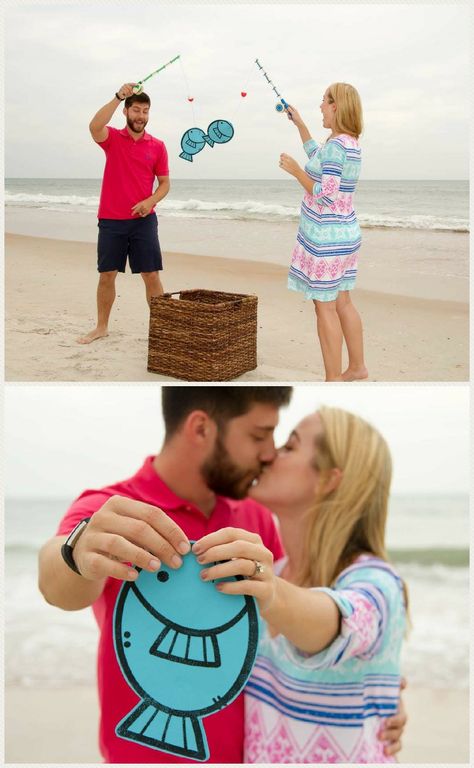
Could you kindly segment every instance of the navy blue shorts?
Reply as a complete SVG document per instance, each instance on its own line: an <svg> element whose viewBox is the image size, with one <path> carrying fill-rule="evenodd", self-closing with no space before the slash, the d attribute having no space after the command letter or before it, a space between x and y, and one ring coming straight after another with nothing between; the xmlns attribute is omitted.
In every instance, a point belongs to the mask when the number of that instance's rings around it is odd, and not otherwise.
<svg viewBox="0 0 474 768"><path fill-rule="evenodd" d="M98 255L98 272L114 271L125 272L127 256L132 273L150 272L162 270L162 256L158 236L158 225L156 213L152 213L142 218L122 220L100 218L98 222L99 231L97 251Z"/></svg>

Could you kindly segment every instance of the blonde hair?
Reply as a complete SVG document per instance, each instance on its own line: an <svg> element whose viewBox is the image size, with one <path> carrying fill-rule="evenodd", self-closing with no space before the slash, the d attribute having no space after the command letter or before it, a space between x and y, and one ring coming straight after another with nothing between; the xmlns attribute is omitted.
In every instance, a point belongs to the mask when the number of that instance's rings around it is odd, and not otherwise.
<svg viewBox="0 0 474 768"><path fill-rule="evenodd" d="M335 103L337 108L334 115L334 125L333 130L338 133L343 133L351 135L357 138L361 135L363 128L362 106L359 94L355 88L350 84L338 82L330 85L327 91L328 99L330 103Z"/></svg>
<svg viewBox="0 0 474 768"><path fill-rule="evenodd" d="M302 586L332 586L340 572L346 567L361 553L370 553L387 561L384 539L392 470L391 456L387 443L378 431L362 418L338 408L322 407L319 411L323 429L316 442L315 468L321 473L321 480L317 496L308 516L308 525L301 571L297 580ZM328 493L324 490L333 468L341 470L341 478L336 488Z"/></svg>

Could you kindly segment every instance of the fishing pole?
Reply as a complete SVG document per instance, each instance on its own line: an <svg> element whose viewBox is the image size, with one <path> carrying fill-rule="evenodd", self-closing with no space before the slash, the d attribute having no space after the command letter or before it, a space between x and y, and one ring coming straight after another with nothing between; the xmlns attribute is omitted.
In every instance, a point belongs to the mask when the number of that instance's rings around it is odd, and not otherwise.
<svg viewBox="0 0 474 768"><path fill-rule="evenodd" d="M261 71L263 75L266 80L272 87L272 89L280 100L277 104L275 108L277 112L282 112L288 109L288 103L282 98L281 94L276 87L269 77L267 73L257 58L255 62Z"/></svg>
<svg viewBox="0 0 474 768"><path fill-rule="evenodd" d="M152 77L163 70L165 68L173 63L179 59L181 55L177 55L177 56L138 82L133 88L134 93L137 94L141 93L143 89L143 84Z"/></svg>

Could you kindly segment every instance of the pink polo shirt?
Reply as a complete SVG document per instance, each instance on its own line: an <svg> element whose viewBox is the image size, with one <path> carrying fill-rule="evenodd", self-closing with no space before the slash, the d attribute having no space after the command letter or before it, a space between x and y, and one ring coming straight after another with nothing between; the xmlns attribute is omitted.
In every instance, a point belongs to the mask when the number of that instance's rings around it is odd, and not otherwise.
<svg viewBox="0 0 474 768"><path fill-rule="evenodd" d="M153 192L155 177L169 175L167 150L164 143L145 132L139 140L135 141L126 128L119 130L108 125L108 137L105 141L97 144L104 150L106 157L98 214L98 218L121 219L138 218L132 214L131 210L134 205L150 196Z"/></svg>
<svg viewBox="0 0 474 768"><path fill-rule="evenodd" d="M191 540L197 540L206 534L227 526L239 527L259 534L267 548L271 550L276 561L284 554L270 511L250 499L237 501L217 496L215 508L209 518L194 506L171 491L156 473L153 464L153 457L148 457L140 470L131 478L99 490L87 490L72 504L59 525L56 535L68 535L79 521L94 514L112 495L120 495L158 506L177 522ZM100 750L106 763L191 763L195 761L175 756L116 737L115 728L125 715L138 704L139 698L129 686L122 674L115 655L113 640L113 615L116 599L123 582L109 578L100 597L92 606L100 631L98 654L98 688L101 713L99 735ZM240 694L231 704L203 720L210 752L209 763L243 763L244 717L243 694Z"/></svg>

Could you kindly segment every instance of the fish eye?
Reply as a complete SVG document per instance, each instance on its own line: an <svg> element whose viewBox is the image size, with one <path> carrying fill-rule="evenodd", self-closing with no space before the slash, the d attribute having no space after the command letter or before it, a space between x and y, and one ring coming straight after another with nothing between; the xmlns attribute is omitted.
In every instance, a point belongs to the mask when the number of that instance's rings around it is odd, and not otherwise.
<svg viewBox="0 0 474 768"><path fill-rule="evenodd" d="M169 580L169 575L167 572L163 571L159 571L157 574L157 580L163 583Z"/></svg>

